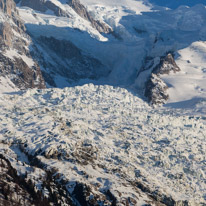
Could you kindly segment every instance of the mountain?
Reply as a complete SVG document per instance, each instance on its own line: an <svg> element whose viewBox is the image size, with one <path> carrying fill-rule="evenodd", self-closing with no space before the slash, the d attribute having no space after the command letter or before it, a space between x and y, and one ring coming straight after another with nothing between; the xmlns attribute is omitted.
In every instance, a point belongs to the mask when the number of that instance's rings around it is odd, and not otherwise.
<svg viewBox="0 0 206 206"><path fill-rule="evenodd" d="M152 104L168 104L178 108L181 102L186 102L190 105L206 98L204 58L204 44L206 27L204 22L206 6L188 1L188 5L193 7L183 6L178 0L168 3L161 1L135 1L129 0L125 2L119 1L103 1L100 5L97 1L77 0L66 1L52 0L17 0L17 10L12 0L1 5L5 23L5 18L11 19L19 29L16 33L11 35L9 23L2 26L2 37L7 49L2 47L4 65L13 65L13 59L18 58L18 68L15 72L4 68L1 76L2 88L11 90L38 87L57 87L61 88L68 86L81 85L85 83L104 84L132 89L135 93L141 93ZM159 80L154 80L154 75L152 71L164 56L171 52L180 72L158 75ZM11 40L18 38L19 45L11 44ZM177 9L166 9L167 5ZM157 100L153 101L151 96L155 96ZM188 90L188 78L191 86ZM159 82L163 86L159 86L155 82ZM188 53L190 57L184 57ZM150 89L154 87L159 89ZM153 83L149 80L153 79Z"/></svg>
<svg viewBox="0 0 206 206"><path fill-rule="evenodd" d="M107 206L123 205L134 206L205 206L206 199L205 168L206 147L205 143L206 115L206 70L205 66L206 54L206 9L204 1L129 0L0 0L0 161L0 205L34 205Z"/></svg>
<svg viewBox="0 0 206 206"><path fill-rule="evenodd" d="M20 15L35 46L32 50L32 57L39 65L48 87L49 86L62 88L66 86L81 85L85 83L106 84L128 88L143 95L146 94L146 97L151 104L157 104L167 103L178 106L180 102L198 102L200 98L206 99L206 89L204 84L199 85L196 81L201 82L205 81L204 65L190 59L183 59L182 52L200 55L203 61L205 55L201 52L204 47L206 26L204 21L205 17L205 6L188 0L188 6L180 6L183 4L178 1L172 1L169 7L177 9L167 9L168 3L164 1L134 1L130 0L124 1L103 1L99 4L98 1L76 0L69 1L49 0L26 0L17 1ZM152 70L155 65L151 66L153 61L156 64L161 58L165 57L169 53L171 53L180 71L175 74L171 73L157 76L161 79L157 81L162 83L165 92L157 94L149 94L161 98L156 101L152 101L148 94L147 82L149 81ZM191 82L190 95L186 92L187 82L187 78ZM184 71L190 66L188 62L192 62L191 68L199 68L190 72ZM178 75L182 77L180 86ZM193 51L193 44L197 45ZM161 101L162 95L165 100ZM183 93L181 88L185 88ZM163 91L158 89L155 91Z"/></svg>
<svg viewBox="0 0 206 206"><path fill-rule="evenodd" d="M19 1L20 9L20 13L24 20L27 21L27 28L35 44L35 48L32 49L33 57L39 64L46 82L49 86L60 87L68 86L77 82L82 79L87 79L96 80L102 77L106 77L110 72L110 68L101 61L94 55L83 48L78 46L75 41L67 37L67 32L71 32L74 36L77 33L82 35L81 29L68 27L68 22L72 19L77 23L78 21L83 22L80 24L86 24L97 33L101 32L108 33L112 33L112 29L102 22L94 20L92 16L87 11L85 7L78 1L69 1L63 5L58 1L43 1L39 0L31 1L32 0L27 1ZM50 18L51 17L57 17L57 23L60 27L56 27L56 24L48 23ZM21 9L21 8L26 6L32 9ZM48 11L51 14L47 15ZM43 17L48 17L48 20ZM46 24L42 22L45 20Z"/></svg>
<svg viewBox="0 0 206 206"><path fill-rule="evenodd" d="M25 31L25 27L20 18L15 4L12 0L0 0L0 14L1 18L0 23L0 37L1 41L0 50L1 48L0 61L1 66L0 75L0 79L3 84L1 90L7 92L20 89L31 88L45 88L45 84L41 72L40 68L37 63L33 61L29 48L32 43L30 38Z"/></svg>

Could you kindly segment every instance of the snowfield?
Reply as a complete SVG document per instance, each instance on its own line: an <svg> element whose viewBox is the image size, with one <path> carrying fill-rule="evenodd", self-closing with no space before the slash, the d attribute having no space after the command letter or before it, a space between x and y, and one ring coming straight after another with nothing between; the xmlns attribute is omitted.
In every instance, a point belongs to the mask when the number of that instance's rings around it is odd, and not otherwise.
<svg viewBox="0 0 206 206"><path fill-rule="evenodd" d="M205 69L205 44L206 28L205 17L206 9L205 5L197 3L205 3L200 0L195 3L188 0L186 6L181 5L187 1L174 1L170 3L155 0L147 1L137 0L139 1L130 0L112 1L106 0L102 1L92 0L82 0L80 1L87 9L92 17L96 20L103 22L111 28L115 32L116 37L111 34L100 33L96 29L92 27L91 23L80 16L63 0L51 0L54 4L67 13L68 17L62 16L56 16L53 11L39 12L27 7L18 6L19 13L31 35L36 38L42 36L53 37L57 39L64 39L70 41L83 51L100 60L105 67L111 69L111 73L105 78L98 80L100 84L105 84L127 88L132 88L137 91L143 90L148 77L151 73L151 66L149 69L146 76L138 73L144 68L147 59L157 59L165 55L169 52L175 54L176 62L182 72L175 74L165 75L161 77L169 87L168 93L169 95L169 105L175 107L180 107L185 104L188 107L206 98ZM63 85L61 81L56 81L57 87L70 86L65 80ZM82 80L82 82L91 83L91 80ZM169 6L173 9L158 6L158 5ZM82 85L78 81L75 85Z"/></svg>
<svg viewBox="0 0 206 206"><path fill-rule="evenodd" d="M192 107L191 102L195 102L202 99L206 99L206 70L205 66L206 54L206 42L194 42L188 47L178 51L176 63L181 68L181 72L175 74L165 75L162 79L170 86L169 90L169 94L170 98L169 103L182 102L188 101L187 105L182 104L182 107Z"/></svg>
<svg viewBox="0 0 206 206"><path fill-rule="evenodd" d="M37 178L44 176L44 172L37 168L33 170L30 169L29 162L25 154L29 155L41 161L45 168L56 171L60 179L67 181L66 188L71 194L77 181L91 186L93 194L100 194L109 189L116 198L119 205L125 205L125 199L135 200L133 205L143 205L150 202L153 206L148 193L169 197L176 201L187 200L190 205L200 205L206 202L206 128L206 102L201 101L191 110L162 108L156 109L150 107L134 94L122 88L107 86L96 86L92 84L79 87L59 89L33 90L0 95L0 152L9 159L20 174L27 173L35 179L37 188L41 189L41 183ZM144 185L148 190L141 191L137 185Z"/></svg>
<svg viewBox="0 0 206 206"><path fill-rule="evenodd" d="M33 52L33 55L25 55L17 49L6 48L2 55L10 60L21 59L27 66L32 68L39 64L39 68L43 71L48 89L41 90L33 89L22 91L16 86L12 74L0 76L0 169L4 170L4 180L16 190L15 184L19 182L14 179L12 185L8 180L8 171L18 180L14 171L25 180L24 184L34 185L35 192L41 191L44 197L48 197L51 205L73 205L128 206L206 206L206 44L206 7L201 0L188 0L185 6L177 0L163 2L167 0L80 0L81 4L76 10L65 0L47 0L54 6L38 11L21 5L19 0L17 8L30 37L22 37L31 46L25 47L25 51ZM164 106L149 106L144 95L152 74L157 94L166 93L168 97ZM166 65L164 72L155 73L155 69L167 55L171 56ZM171 67L175 64L180 70L170 70L166 67ZM5 16L0 13L0 22L5 22ZM15 37L21 37L17 31L13 31ZM34 84L41 80L37 78Z"/></svg>

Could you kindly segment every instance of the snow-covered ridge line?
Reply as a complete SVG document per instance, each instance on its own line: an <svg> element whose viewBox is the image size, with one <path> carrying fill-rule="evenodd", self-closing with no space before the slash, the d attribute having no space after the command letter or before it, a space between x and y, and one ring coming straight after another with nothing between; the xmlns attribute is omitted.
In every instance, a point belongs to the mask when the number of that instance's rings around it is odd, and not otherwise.
<svg viewBox="0 0 206 206"><path fill-rule="evenodd" d="M67 187L71 194L75 186L74 181L89 185L93 194L102 195L109 189L119 203L124 204L124 200L129 198L144 203L149 201L148 197L143 194L141 201L137 191L132 183L139 182L149 188L152 194L158 195L162 202L165 196L176 202L183 200L192 205L198 205L205 202L205 181L205 137L206 121L204 116L188 114L181 109L181 117L178 110L162 109L153 109L136 96L124 89L110 86L95 86L91 84L78 87L61 89L29 90L20 94L0 95L0 116L2 124L0 128L0 141L9 145L13 142L20 142L25 152L37 158L49 169L53 168L57 173L61 174L68 183Z"/></svg>

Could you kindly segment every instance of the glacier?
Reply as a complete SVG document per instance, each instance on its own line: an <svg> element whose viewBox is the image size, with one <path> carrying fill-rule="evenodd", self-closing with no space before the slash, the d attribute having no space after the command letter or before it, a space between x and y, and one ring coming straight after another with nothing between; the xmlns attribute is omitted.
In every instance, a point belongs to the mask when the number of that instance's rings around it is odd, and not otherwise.
<svg viewBox="0 0 206 206"><path fill-rule="evenodd" d="M164 202L164 196L174 202L187 200L189 205L198 205L205 202L205 159L206 155L205 134L206 125L205 116L206 112L205 108L206 102L202 102L202 107L197 105L194 109L153 109L133 93L118 87L106 86L96 86L92 84L70 88L38 90L34 89L13 94L1 94L0 99L0 116L1 122L0 131L0 152L12 160L12 165L21 174L36 175L30 168L29 161L20 155L13 149L12 145L16 145L23 154L37 159L46 170L55 171L54 176L64 180L70 196L78 182L91 186L90 196L97 194L101 197L109 189L120 205L125 205L124 200L132 198L138 202L134 205L140 205L151 201L146 192L159 196L160 201ZM136 186L142 184L148 189L142 191ZM44 189L41 183L37 182L35 186Z"/></svg>
<svg viewBox="0 0 206 206"><path fill-rule="evenodd" d="M86 205L151 206L206 206L206 69L205 65L206 55L206 9L205 2L200 0L193 1L135 0L69 0L16 0L15 13L20 16L26 28L21 31L12 29L12 41L22 43L13 47L4 46L1 53L2 57L14 64L18 58L28 70L34 71L38 68L38 75L31 73L33 83L36 88L18 87L13 80L14 74L0 75L0 204L6 205L10 202L21 205L41 205L82 206ZM150 79L159 95L166 96L160 104L151 104L145 96L146 86ZM0 10L0 23L10 18ZM8 21L11 28L18 25L15 19ZM15 78L22 75L15 73Z"/></svg>

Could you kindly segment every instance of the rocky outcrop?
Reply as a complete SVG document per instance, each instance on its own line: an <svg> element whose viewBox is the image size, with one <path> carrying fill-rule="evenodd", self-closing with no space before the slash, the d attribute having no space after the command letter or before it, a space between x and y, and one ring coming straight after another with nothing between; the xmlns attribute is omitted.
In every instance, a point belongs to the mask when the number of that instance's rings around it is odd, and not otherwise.
<svg viewBox="0 0 206 206"><path fill-rule="evenodd" d="M25 177L18 176L17 173L16 169L14 169L9 161L1 154L0 155L0 205L9 205L7 206L13 205L17 206L18 205L25 205L29 206L36 205L41 205L50 206L49 201L45 198L43 196L40 192L36 192L33 184L31 184L31 181L27 181Z"/></svg>
<svg viewBox="0 0 206 206"><path fill-rule="evenodd" d="M0 10L4 12L2 13L4 13L11 17L14 12L16 12L16 9L15 4L13 0L0 0Z"/></svg>
<svg viewBox="0 0 206 206"><path fill-rule="evenodd" d="M157 75L153 73L152 73L149 80L148 80L146 84L145 95L150 103L150 104L154 105L165 104L169 97L169 94L168 96L167 91L168 87L161 78Z"/></svg>
<svg viewBox="0 0 206 206"><path fill-rule="evenodd" d="M0 59L0 75L4 77L8 77L15 85L18 89L35 88L45 88L45 84L39 67L32 59L30 53L29 48L32 43L29 36L26 34L24 25L21 21L17 11L13 0L0 0L0 11L2 18L0 25L0 52L1 50ZM29 62L33 62L31 65L30 66Z"/></svg>
<svg viewBox="0 0 206 206"><path fill-rule="evenodd" d="M15 2L12 0L0 0L0 12L4 13L4 15L5 15L11 19L13 20L13 21L16 25L16 26L24 31L25 31L25 28L23 24L20 19L18 12L16 8Z"/></svg>
<svg viewBox="0 0 206 206"><path fill-rule="evenodd" d="M68 5L74 9L74 12L75 10L77 14L88 21L92 23L90 24L101 33L112 33L112 29L107 25L104 23L94 19L87 10L85 6L82 4L81 4L79 0L68 0Z"/></svg>
<svg viewBox="0 0 206 206"><path fill-rule="evenodd" d="M12 40L13 36L12 33L12 29L9 23L7 22L4 22L0 23L0 40L2 46L4 44L9 47L12 45Z"/></svg>
<svg viewBox="0 0 206 206"><path fill-rule="evenodd" d="M46 1L45 3L45 7L48 9L52 10L56 16L70 17L70 15L59 7L50 1Z"/></svg>
<svg viewBox="0 0 206 206"><path fill-rule="evenodd" d="M21 205L32 206L38 206L61 205L66 205L73 206L72 202L66 191L65 186L64 187L59 184L55 183L52 172L48 171L44 171L34 166L29 166L32 172L36 170L41 170L45 175L39 179L33 177L27 173L24 175L20 176L15 168L11 165L10 161L1 154L0 155L0 205L17 206ZM37 188L36 181L40 181L40 184ZM48 195L45 194L48 193Z"/></svg>
<svg viewBox="0 0 206 206"><path fill-rule="evenodd" d="M15 59L6 58L4 55L0 54L0 64L1 62L0 69L0 75L6 77L4 76L9 77L10 80L15 84L17 88L21 89L32 88L37 88L41 89L45 88L45 84L40 69L38 65L34 65L34 66L35 67L31 68L20 58L13 58Z"/></svg>
<svg viewBox="0 0 206 206"><path fill-rule="evenodd" d="M153 71L153 73L158 74L156 75L168 74L172 72L175 73L180 71L180 69L177 65L172 54L170 53L168 54L164 57L161 58L160 63L160 64L155 67Z"/></svg>
<svg viewBox="0 0 206 206"><path fill-rule="evenodd" d="M21 6L26 6L38 11L42 12L46 12L48 9L54 12L55 15L58 16L70 17L70 15L66 12L64 11L59 7L50 1L42 0L22 0L21 2Z"/></svg>
<svg viewBox="0 0 206 206"><path fill-rule="evenodd" d="M45 81L50 85L55 87L57 86L62 87L56 79L58 76L62 78L69 83L78 81L81 79L89 79L96 80L100 78L100 77L104 77L108 76L110 72L109 68L105 66L97 59L84 52L77 47L71 42L67 40L60 40L53 37L48 37L42 36L35 41L39 46L33 52L33 58L37 58L36 59L41 67ZM47 54L47 58L45 58L45 53Z"/></svg>
<svg viewBox="0 0 206 206"><path fill-rule="evenodd" d="M172 72L175 73L180 71L180 69L177 65L172 54L170 53L163 57L161 58L159 64L153 68L152 72L145 86L145 95L150 103L150 104L155 105L165 104L169 98L169 96L167 93L168 87L165 82L161 79L161 75L166 74L168 74Z"/></svg>

